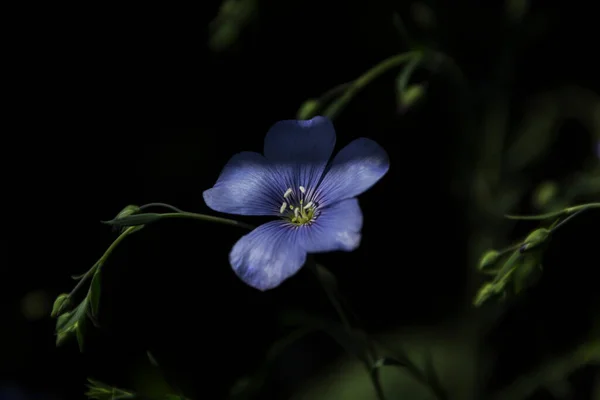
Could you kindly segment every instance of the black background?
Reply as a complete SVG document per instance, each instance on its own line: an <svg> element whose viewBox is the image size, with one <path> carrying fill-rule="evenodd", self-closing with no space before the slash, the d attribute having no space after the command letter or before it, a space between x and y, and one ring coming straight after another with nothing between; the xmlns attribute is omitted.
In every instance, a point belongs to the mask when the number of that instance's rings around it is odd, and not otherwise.
<svg viewBox="0 0 600 400"><path fill-rule="evenodd" d="M242 150L261 151L263 136L274 121L293 118L301 103L359 75L383 59L408 48L392 25L392 11L409 16L409 2L263 2L257 19L228 52L214 52L207 47L207 27L218 11L218 3L205 2L199 8L163 10L161 5L133 9L106 8L27 10L13 42L16 86L13 102L19 121L7 129L5 149L6 199L16 202L3 210L16 224L5 232L7 249L2 267L3 317L0 354L3 385L58 398L81 398L88 375L124 388L132 384L132 371L140 368L152 377L144 356L149 348L192 398L222 398L238 376L257 365L270 343L282 333L276 318L280 311L299 308L335 317L321 289L307 270L275 289L264 294L246 286L230 271L226 255L243 231L191 221L169 221L148 227L119 247L106 265L100 330L90 332L86 353L80 355L74 342L55 349L52 319L26 320L21 311L22 298L32 291L43 291L50 300L74 286L69 276L87 271L115 237L100 221L114 217L125 205L162 201L193 212L208 213L201 192L212 185L230 156ZM371 137L388 150L391 160L390 173L360 199L365 217L362 246L354 253L325 254L318 259L337 276L341 288L366 330L375 333L413 324L429 325L459 313L472 294L466 288L466 202L450 190L458 161L473 158L470 133L463 132L455 106L457 90L442 77L420 71L419 78L428 81L427 101L406 113L397 113L392 74L386 74L361 93L335 121L338 148L359 136ZM533 17L518 28L507 24L502 3L479 5L462 2L431 4L440 25L432 32L421 31L406 18L409 30L452 56L469 79L477 107L499 89L511 88L511 105L517 108L528 95L568 83L599 91L594 4L533 5L532 14L548 15L546 30L537 38L527 33L538 25ZM512 311L490 340L504 353L494 385L506 383L541 358L532 348L567 350L586 332L598 298L593 276L598 238L590 228L599 220L597 211L564 228L547 258L548 274L520 310ZM562 127L558 143L550 158L534 171L536 181L568 175L591 156L589 132L572 120ZM316 336L280 367L296 378L276 378L269 389L282 396L339 351L330 341ZM572 378L583 394L591 386L592 369L583 369ZM502 64L503 53L511 51L515 77L505 78L510 63ZM520 235L535 225L524 225Z"/></svg>

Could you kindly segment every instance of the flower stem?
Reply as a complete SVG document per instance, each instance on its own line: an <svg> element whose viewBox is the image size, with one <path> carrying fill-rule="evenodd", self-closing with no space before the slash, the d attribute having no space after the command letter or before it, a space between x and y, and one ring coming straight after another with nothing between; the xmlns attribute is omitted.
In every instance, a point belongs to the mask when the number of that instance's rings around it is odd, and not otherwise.
<svg viewBox="0 0 600 400"><path fill-rule="evenodd" d="M122 241L126 237L140 228L136 226L132 226L124 230L113 242L98 261L86 272L69 294L69 297L72 297L96 271L99 268L103 265L110 255L114 250Z"/></svg>
<svg viewBox="0 0 600 400"><path fill-rule="evenodd" d="M180 211L181 212L159 214L161 218L186 218L199 220L203 221L216 223L244 228L252 231L255 227L251 225L235 220L226 218L218 217L202 214Z"/></svg>
<svg viewBox="0 0 600 400"><path fill-rule="evenodd" d="M331 119L334 119L356 94L363 89L375 79L387 71L404 63L416 57L421 57L421 52L414 51L400 54L391 57L383 61L375 66L351 83L347 90L335 101L327 107L323 114Z"/></svg>
<svg viewBox="0 0 600 400"><path fill-rule="evenodd" d="M318 270L317 265L313 257L309 256L307 263L307 267L314 273L341 321L348 334L353 335L352 327L346 314L340 302L335 294L331 289L329 285L326 284ZM378 375L372 373L373 367L376 357L373 347L367 345L367 358L364 362L366 368L373 385L376 395L379 400L385 400L385 395L379 379Z"/></svg>
<svg viewBox="0 0 600 400"><path fill-rule="evenodd" d="M149 203L139 207L139 211L142 211L148 208L158 207L170 209L173 211L180 213L183 213L184 211L178 208L171 205L164 203L156 202L154 203Z"/></svg>
<svg viewBox="0 0 600 400"><path fill-rule="evenodd" d="M543 220L570 214L589 209L600 208L600 203L594 202L566 208L562 210L554 212L538 215L525 216L511 215L504 216L509 219L522 220Z"/></svg>

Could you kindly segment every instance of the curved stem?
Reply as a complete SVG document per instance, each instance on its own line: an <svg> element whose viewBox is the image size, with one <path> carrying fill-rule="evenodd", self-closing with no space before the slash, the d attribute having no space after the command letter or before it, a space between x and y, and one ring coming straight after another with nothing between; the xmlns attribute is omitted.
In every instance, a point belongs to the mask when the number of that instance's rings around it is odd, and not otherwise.
<svg viewBox="0 0 600 400"><path fill-rule="evenodd" d="M565 215L571 214L588 209L600 208L600 203L594 202L571 207L559 211L538 215L525 216L511 215L505 215L505 217L509 219L524 220L541 220L548 219Z"/></svg>
<svg viewBox="0 0 600 400"><path fill-rule="evenodd" d="M581 213L588 209L586 208L577 211L570 215L566 218L563 220L559 222L554 226L552 228L549 232L553 233L561 227Z"/></svg>
<svg viewBox="0 0 600 400"><path fill-rule="evenodd" d="M139 226L132 226L124 230L113 242L98 261L86 272L69 294L68 296L72 297L96 271L99 267L100 268L114 250L122 241L126 237L130 234L137 230L139 230Z"/></svg>
<svg viewBox="0 0 600 400"><path fill-rule="evenodd" d="M213 216L182 211L175 213L168 213L160 214L161 219L164 218L186 218L199 220L203 221L216 223L244 228L252 231L255 227L254 226L231 219Z"/></svg>
<svg viewBox="0 0 600 400"><path fill-rule="evenodd" d="M353 83L353 81L349 82L348 82L337 85L320 96L318 99L322 104L324 104L328 103L334 99L339 95L347 90L348 90Z"/></svg>
<svg viewBox="0 0 600 400"><path fill-rule="evenodd" d="M323 115L328 117L334 119L345 106L349 103L352 98L372 81L387 71L404 63L416 57L421 55L421 52L408 52L393 56L383 61L371 69L355 80L343 94L325 110Z"/></svg>
<svg viewBox="0 0 600 400"><path fill-rule="evenodd" d="M149 203L139 207L139 211L150 208L155 207L159 207L166 208L179 213L183 213L184 211L180 209L169 204L158 202L154 202L156 203Z"/></svg>

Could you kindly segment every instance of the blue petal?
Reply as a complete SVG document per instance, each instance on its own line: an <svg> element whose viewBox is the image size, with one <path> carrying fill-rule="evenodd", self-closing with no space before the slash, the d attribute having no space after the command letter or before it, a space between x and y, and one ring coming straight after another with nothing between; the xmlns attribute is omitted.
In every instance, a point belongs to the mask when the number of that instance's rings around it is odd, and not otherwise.
<svg viewBox="0 0 600 400"><path fill-rule="evenodd" d="M305 264L307 253L297 242L297 229L282 220L268 222L260 226L240 239L234 246L229 255L230 264L235 272L246 284L263 291L277 287L285 280L295 274Z"/></svg>
<svg viewBox="0 0 600 400"><path fill-rule="evenodd" d="M310 225L302 226L298 228L298 242L305 248L308 253L316 253L334 251L338 250L343 251L353 251L360 245L361 237L360 231L362 230L363 218L357 199L347 199L323 209L314 222Z"/></svg>
<svg viewBox="0 0 600 400"><path fill-rule="evenodd" d="M366 191L384 176L389 169L389 158L384 149L372 140L365 138L358 138L346 146L336 155L318 188L318 198L322 205L331 204L341 200L354 197Z"/></svg>
<svg viewBox="0 0 600 400"><path fill-rule="evenodd" d="M225 166L214 187L203 192L203 198L208 207L219 212L242 215L279 215L279 209L283 200L282 194L285 189L265 157L258 153L252 152L242 152L233 156Z"/></svg>
<svg viewBox="0 0 600 400"><path fill-rule="evenodd" d="M295 189L299 186L314 190L321 177L332 154L336 139L335 130L331 121L327 118L319 116L309 120L286 120L275 123L267 133L264 142L264 153L267 159L276 165L286 187Z"/></svg>

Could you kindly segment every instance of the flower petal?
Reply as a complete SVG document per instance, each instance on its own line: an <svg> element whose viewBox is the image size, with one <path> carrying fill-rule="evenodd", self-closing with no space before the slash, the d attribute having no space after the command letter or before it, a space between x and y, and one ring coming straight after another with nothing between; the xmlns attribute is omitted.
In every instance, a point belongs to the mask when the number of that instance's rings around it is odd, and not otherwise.
<svg viewBox="0 0 600 400"><path fill-rule="evenodd" d="M232 214L245 215L279 215L279 209L283 200L282 194L285 190L266 158L259 153L251 152L242 152L233 156L225 166L213 188L203 191L203 198L208 207L216 211Z"/></svg>
<svg viewBox="0 0 600 400"><path fill-rule="evenodd" d="M253 287L263 291L277 287L285 280L295 274L305 264L307 253L297 242L297 229L282 220L268 222L260 226L240 239L231 250L229 257L230 263L234 271L244 282Z"/></svg>
<svg viewBox="0 0 600 400"><path fill-rule="evenodd" d="M334 149L336 138L334 126L328 118L318 116L308 120L286 120L275 123L267 132L264 142L264 154L269 161L276 165L279 171L284 177L284 182L287 188L295 188L300 185L314 190L322 175Z"/></svg>
<svg viewBox="0 0 600 400"><path fill-rule="evenodd" d="M360 231L362 230L363 218L357 199L353 198L344 200L322 210L314 222L310 225L302 226L298 228L298 242L305 248L308 253L314 253L334 251L338 250L343 251L353 251L360 245L361 237Z"/></svg>
<svg viewBox="0 0 600 400"><path fill-rule="evenodd" d="M347 145L336 155L317 190L320 204L324 205L333 203L337 201L354 197L366 191L384 176L389 169L389 157L384 149L371 139L363 138L358 138Z"/></svg>

